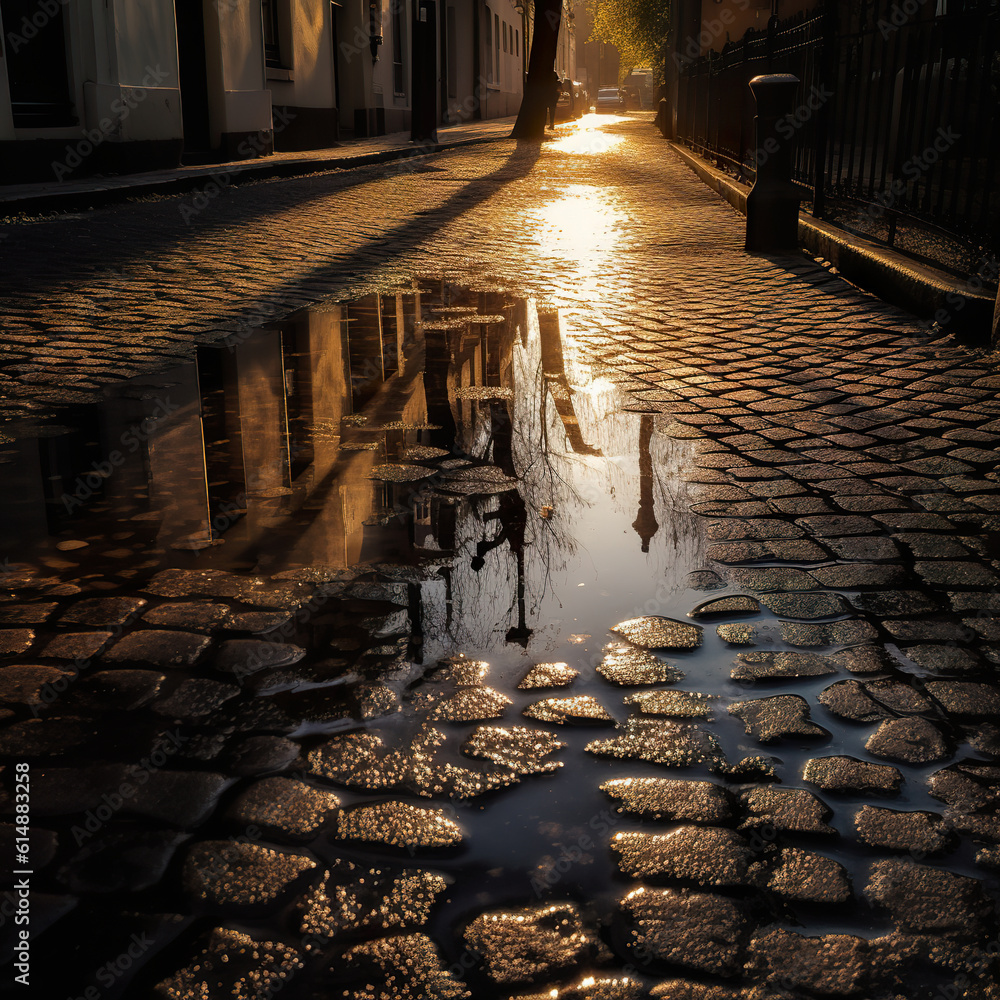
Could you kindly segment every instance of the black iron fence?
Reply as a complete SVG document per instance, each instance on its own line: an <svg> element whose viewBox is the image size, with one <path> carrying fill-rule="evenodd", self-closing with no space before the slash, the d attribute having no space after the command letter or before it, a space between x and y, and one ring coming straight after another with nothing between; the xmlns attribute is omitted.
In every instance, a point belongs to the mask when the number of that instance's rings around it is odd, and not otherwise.
<svg viewBox="0 0 1000 1000"><path fill-rule="evenodd" d="M800 80L795 110L782 126L794 147L794 175L813 214L959 274L988 273L995 279L1000 247L1000 56L1000 0L871 0L849 4L830 0L811 11L769 26L694 61L682 57L677 96L679 138L741 179L751 183L767 149L754 149L754 102L747 83L756 74L772 72L794 73Z"/></svg>

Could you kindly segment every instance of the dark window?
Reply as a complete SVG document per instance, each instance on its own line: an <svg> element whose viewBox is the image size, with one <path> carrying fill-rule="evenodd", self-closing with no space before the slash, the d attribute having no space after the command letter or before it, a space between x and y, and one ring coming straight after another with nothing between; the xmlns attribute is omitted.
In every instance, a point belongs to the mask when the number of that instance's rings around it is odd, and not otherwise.
<svg viewBox="0 0 1000 1000"><path fill-rule="evenodd" d="M264 44L266 64L273 67L282 67L281 36L278 5L281 0L262 0Z"/></svg>
<svg viewBox="0 0 1000 1000"><path fill-rule="evenodd" d="M450 5L447 9L447 73L448 97L457 98L457 33L456 10Z"/></svg>
<svg viewBox="0 0 1000 1000"><path fill-rule="evenodd" d="M393 86L395 95L402 97L405 93L405 87L403 57L404 47L404 20L402 14L402 0L392 0L391 6L392 18L392 28L393 38L392 42L393 58Z"/></svg>
<svg viewBox="0 0 1000 1000"><path fill-rule="evenodd" d="M519 56L519 31L515 30L515 55Z"/></svg>
<svg viewBox="0 0 1000 1000"><path fill-rule="evenodd" d="M495 82L493 66L492 19L491 13L489 7L486 8L485 27L486 67L486 79L489 84Z"/></svg>
<svg viewBox="0 0 1000 1000"><path fill-rule="evenodd" d="M508 50L508 26L505 21L503 24L503 50L506 54Z"/></svg>
<svg viewBox="0 0 1000 1000"><path fill-rule="evenodd" d="M36 0L0 0L6 37L6 47L0 39L0 54L6 49L6 62L14 126L20 128L69 126L77 123L70 94L66 37L62 4L53 4L51 13L41 12ZM26 19L34 30L32 34L21 34L21 26Z"/></svg>
<svg viewBox="0 0 1000 1000"><path fill-rule="evenodd" d="M501 39L499 15L497 13L494 17L494 26L495 32L494 36L495 54L495 61L496 71L495 82L498 86L502 83L501 74L500 47L501 45Z"/></svg>

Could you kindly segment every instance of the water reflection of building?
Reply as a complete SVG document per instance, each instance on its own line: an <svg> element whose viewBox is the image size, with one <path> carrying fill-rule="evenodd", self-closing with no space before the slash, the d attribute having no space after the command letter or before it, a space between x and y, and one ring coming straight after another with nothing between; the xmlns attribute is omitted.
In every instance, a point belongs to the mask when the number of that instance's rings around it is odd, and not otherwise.
<svg viewBox="0 0 1000 1000"><path fill-rule="evenodd" d="M587 503L574 496L569 462L584 463L600 478L619 471L588 438L596 435L619 456L640 456L640 534L655 521L649 417L619 440L602 421L604 402L575 388L564 355L565 336L558 315L499 292L457 289L437 281L307 310L238 341L200 347L194 362L151 378L131 380L109 390L105 403L65 415L61 429L19 442L6 453L10 500L5 549L17 560L71 536L110 546L123 527L145 540L154 559L143 568L172 565L269 573L302 566L414 565L420 582L410 606L412 632L487 646L497 638L524 646L530 642L551 569L565 563L575 544L571 519L541 513Z"/></svg>
<svg viewBox="0 0 1000 1000"><path fill-rule="evenodd" d="M427 465L425 458L406 459L412 448L452 448L458 428L475 427L479 411L491 413L491 404L455 396L457 387L510 383L503 366L523 310L492 292L444 304L441 287L419 287L308 310L238 341L199 347L196 361L151 379L131 380L109 389L105 403L67 413L64 426L20 442L6 455L7 478L24 486L10 500L10 544L38 542L71 521L97 524L107 513L139 520L166 546L201 549L223 541L229 546L259 544L262 528L293 519L314 560L343 567L359 559L365 530L409 508L415 484L371 478L377 466ZM454 500L436 495L417 502L405 547L447 549L453 545Z"/></svg>

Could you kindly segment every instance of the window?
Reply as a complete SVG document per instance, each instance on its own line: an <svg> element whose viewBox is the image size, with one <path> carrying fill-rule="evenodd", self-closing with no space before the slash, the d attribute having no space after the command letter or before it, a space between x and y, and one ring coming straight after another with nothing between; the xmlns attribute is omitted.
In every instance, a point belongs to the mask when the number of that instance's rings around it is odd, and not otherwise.
<svg viewBox="0 0 1000 1000"><path fill-rule="evenodd" d="M520 52L519 51L519 31L515 30L514 36L515 38L515 55L519 56Z"/></svg>
<svg viewBox="0 0 1000 1000"><path fill-rule="evenodd" d="M493 65L492 20L490 9L486 6L485 29L486 67L486 82L491 84L495 82Z"/></svg>
<svg viewBox="0 0 1000 1000"><path fill-rule="evenodd" d="M503 50L506 54L508 50L508 27L507 22L503 22Z"/></svg>
<svg viewBox="0 0 1000 1000"><path fill-rule="evenodd" d="M455 6L448 6L447 11L447 74L448 97L457 98L458 85L457 80L457 27Z"/></svg>
<svg viewBox="0 0 1000 1000"><path fill-rule="evenodd" d="M280 67L284 65L281 52L281 37L278 6L279 0L262 0L263 28L266 66Z"/></svg>
<svg viewBox="0 0 1000 1000"><path fill-rule="evenodd" d="M4 39L0 35L0 73L5 73L9 83L14 126L18 128L62 127L78 124L70 84L68 41L63 6L58 3L42 5L32 0L0 0L7 37L6 66L3 59Z"/></svg>
<svg viewBox="0 0 1000 1000"><path fill-rule="evenodd" d="M392 25L393 77L393 88L395 96L404 96L406 91L405 85L403 60L404 44L404 20L402 15L403 7L401 0L391 0Z"/></svg>
<svg viewBox="0 0 1000 1000"><path fill-rule="evenodd" d="M494 26L495 32L494 36L495 54L496 77L494 82L499 86L501 82L501 66L500 55L501 37L499 15L495 13L494 18Z"/></svg>

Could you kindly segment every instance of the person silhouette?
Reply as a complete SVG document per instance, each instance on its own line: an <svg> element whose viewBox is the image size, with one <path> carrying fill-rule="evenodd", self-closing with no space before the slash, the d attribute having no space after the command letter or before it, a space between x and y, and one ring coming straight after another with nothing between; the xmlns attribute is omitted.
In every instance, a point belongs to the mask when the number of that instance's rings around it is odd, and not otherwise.
<svg viewBox="0 0 1000 1000"><path fill-rule="evenodd" d="M550 123L549 127L554 128L556 123L557 106L562 90L562 82L556 71L553 71L550 87L550 93L549 102L547 110Z"/></svg>
<svg viewBox="0 0 1000 1000"><path fill-rule="evenodd" d="M527 509L523 499L517 490L510 490L499 495L499 509L481 517L484 524L489 521L500 521L500 530L491 540L478 542L476 546L476 556L472 558L470 565L475 572L479 572L485 564L485 555L506 542L515 554L523 552L527 517Z"/></svg>

